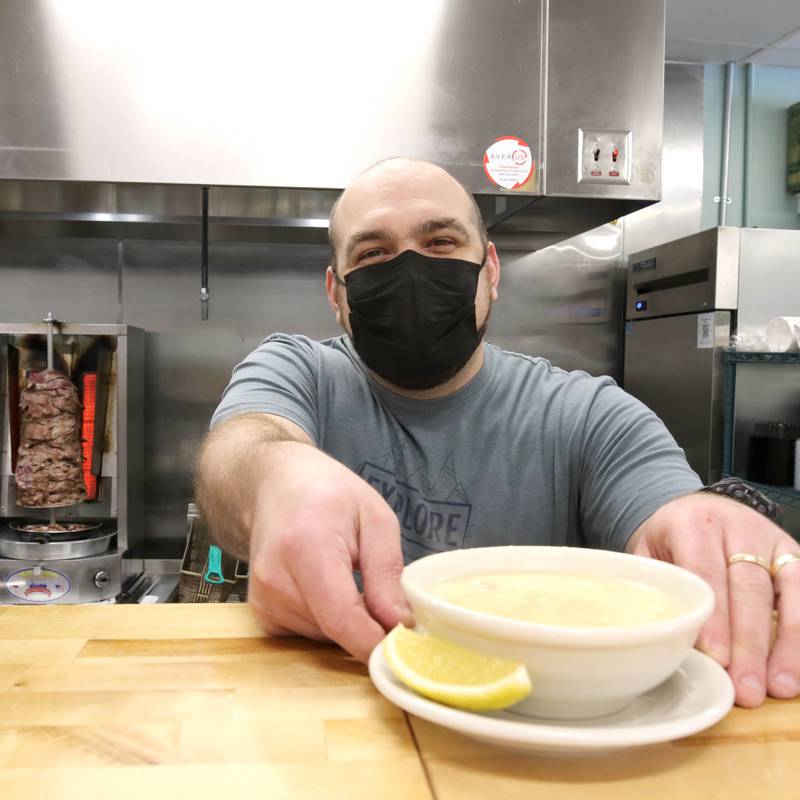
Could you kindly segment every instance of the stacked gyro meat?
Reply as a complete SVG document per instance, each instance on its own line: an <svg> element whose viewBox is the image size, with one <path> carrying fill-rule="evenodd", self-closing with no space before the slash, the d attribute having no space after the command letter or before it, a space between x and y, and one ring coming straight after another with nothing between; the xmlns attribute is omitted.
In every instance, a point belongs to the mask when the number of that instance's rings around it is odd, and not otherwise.
<svg viewBox="0 0 800 800"><path fill-rule="evenodd" d="M86 496L82 467L81 428L81 405L75 385L62 373L52 368L31 374L20 399L21 418L20 443L16 470L17 504L23 507L54 507L71 505L82 502Z"/></svg>

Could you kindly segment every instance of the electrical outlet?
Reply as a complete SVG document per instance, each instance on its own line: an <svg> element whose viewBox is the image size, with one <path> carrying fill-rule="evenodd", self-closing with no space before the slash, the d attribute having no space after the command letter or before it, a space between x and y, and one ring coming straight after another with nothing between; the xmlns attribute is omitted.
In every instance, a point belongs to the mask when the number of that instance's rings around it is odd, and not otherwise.
<svg viewBox="0 0 800 800"><path fill-rule="evenodd" d="M607 184L630 184L631 180L632 132L578 128L578 183Z"/></svg>

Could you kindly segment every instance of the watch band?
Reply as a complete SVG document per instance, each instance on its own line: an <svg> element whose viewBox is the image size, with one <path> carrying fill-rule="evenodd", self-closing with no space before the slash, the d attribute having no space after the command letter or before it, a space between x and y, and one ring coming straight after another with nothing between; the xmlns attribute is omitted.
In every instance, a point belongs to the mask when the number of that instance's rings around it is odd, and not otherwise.
<svg viewBox="0 0 800 800"><path fill-rule="evenodd" d="M783 515L783 509L779 504L769 498L761 492L735 477L729 477L704 487L699 491L724 495L751 508L779 525Z"/></svg>

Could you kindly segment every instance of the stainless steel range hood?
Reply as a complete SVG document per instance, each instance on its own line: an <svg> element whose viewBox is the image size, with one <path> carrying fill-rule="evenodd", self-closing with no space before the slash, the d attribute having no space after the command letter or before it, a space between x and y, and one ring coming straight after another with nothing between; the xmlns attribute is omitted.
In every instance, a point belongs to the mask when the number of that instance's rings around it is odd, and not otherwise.
<svg viewBox="0 0 800 800"><path fill-rule="evenodd" d="M77 0L6 0L0 10L0 235L94 235L195 238L201 186L211 186L212 237L272 241L324 241L327 213L338 191L371 162L393 155L410 155L435 161L450 170L478 197L496 240L505 246L535 249L659 200L663 101L664 0L372 0L208 3ZM502 136L526 142L534 169L521 186L507 189L493 181L484 165L487 154L511 159L511 150L488 150Z"/></svg>

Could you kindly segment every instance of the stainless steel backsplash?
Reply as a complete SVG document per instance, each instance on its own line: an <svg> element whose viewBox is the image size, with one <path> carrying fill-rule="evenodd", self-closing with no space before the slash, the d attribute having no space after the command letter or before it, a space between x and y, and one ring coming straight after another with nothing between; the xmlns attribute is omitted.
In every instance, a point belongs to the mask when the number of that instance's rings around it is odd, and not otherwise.
<svg viewBox="0 0 800 800"><path fill-rule="evenodd" d="M339 333L324 293L325 247L214 243L210 247L212 300L210 321L201 322L198 297L200 248L196 242L35 239L0 239L0 320L13 323L40 319L50 311L59 319L84 322L128 323L146 329L145 442L145 558L178 557L183 540L186 505L191 498L192 471L196 450L234 365L272 331L296 332L320 339ZM616 373L620 288L624 279L619 262L618 229L610 224L606 233L580 245L568 244L567 258L562 250L543 251L533 261L531 255L505 254L500 296L490 325L490 339L508 349L544 356L567 368L583 368L593 373Z"/></svg>

